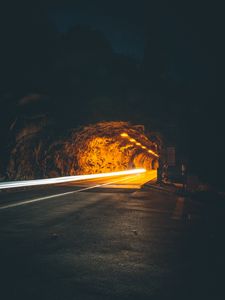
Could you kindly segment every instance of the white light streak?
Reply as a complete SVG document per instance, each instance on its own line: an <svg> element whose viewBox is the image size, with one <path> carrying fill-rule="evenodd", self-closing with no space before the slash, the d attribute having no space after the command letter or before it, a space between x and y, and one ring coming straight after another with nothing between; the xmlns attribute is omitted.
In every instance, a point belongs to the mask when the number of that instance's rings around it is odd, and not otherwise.
<svg viewBox="0 0 225 300"><path fill-rule="evenodd" d="M80 175L63 177L44 179L32 180L20 181L16 181L4 182L0 183L0 190L5 189L17 188L22 187L27 187L43 185L49 185L53 184L69 182L93 179L108 177L119 176L127 175L138 174L146 172L146 170L144 169L133 169L131 170L123 171L106 173L94 174L84 175Z"/></svg>
<svg viewBox="0 0 225 300"><path fill-rule="evenodd" d="M94 186L88 187L73 191L57 194L52 195L38 198L29 200L27 200L11 204L5 205L1 207L0 206L0 210L3 210L16 207L34 203L47 200L49 199L56 198L63 196L64 196L81 192L93 189L98 188L109 185L127 180L127 177L125 178L111 182L108 182L103 184L99 184ZM129 177L130 182L131 181L135 180L138 175L137 173L136 175Z"/></svg>

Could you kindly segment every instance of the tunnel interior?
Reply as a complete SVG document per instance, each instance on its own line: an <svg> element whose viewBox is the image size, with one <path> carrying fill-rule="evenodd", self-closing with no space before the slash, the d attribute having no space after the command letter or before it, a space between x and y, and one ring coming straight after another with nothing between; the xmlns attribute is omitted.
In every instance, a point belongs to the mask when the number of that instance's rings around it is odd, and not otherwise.
<svg viewBox="0 0 225 300"><path fill-rule="evenodd" d="M7 177L11 180L46 178L75 175L103 173L128 170L135 168L144 168L148 170L157 169L159 156L159 145L151 132L145 133L144 126L140 125L134 125L128 122L115 121L111 122L101 122L84 126L70 130L61 136L44 127L38 131L34 131L26 130L27 135L24 135L24 128L20 134L10 154L10 158L7 168Z"/></svg>
<svg viewBox="0 0 225 300"><path fill-rule="evenodd" d="M145 168L146 170L157 169L159 156L157 151L158 149L158 145L147 137L144 132L144 127L139 125L132 125L127 122L102 122L95 124L86 126L76 134L75 143L76 150L77 174L89 174L110 172L126 170L136 168Z"/></svg>

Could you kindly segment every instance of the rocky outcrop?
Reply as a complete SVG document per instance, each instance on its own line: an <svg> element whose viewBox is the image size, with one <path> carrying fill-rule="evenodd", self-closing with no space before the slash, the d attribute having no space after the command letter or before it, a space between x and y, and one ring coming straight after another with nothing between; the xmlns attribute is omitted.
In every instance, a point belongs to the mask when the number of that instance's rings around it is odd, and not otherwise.
<svg viewBox="0 0 225 300"><path fill-rule="evenodd" d="M149 139L144 135L143 126L134 126L126 122L102 122L84 127L81 131L72 134L75 145L75 155L77 163L77 167L76 172L79 174L83 174L109 172L130 169L134 167L146 167L151 168L152 157L149 153L138 146L133 142L130 141L129 137L139 142L147 148L149 148L153 146ZM121 137L121 133L128 133L128 137ZM135 158L142 157L139 161Z"/></svg>
<svg viewBox="0 0 225 300"><path fill-rule="evenodd" d="M54 130L44 126L33 126L20 129L24 134L18 133L15 146L11 152L10 159L7 170L8 177L11 179L31 179L73 175L78 174L86 174L116 171L129 169L135 167L144 167L151 169L155 158L146 150L154 147L153 143L144 135L143 126L134 126L126 122L102 122L95 124L86 126L77 130L72 130L64 136L59 137ZM125 138L120 135L125 132L129 136ZM140 148L136 143L142 144L146 149ZM131 138L136 141L130 141ZM41 124L44 124L43 119Z"/></svg>

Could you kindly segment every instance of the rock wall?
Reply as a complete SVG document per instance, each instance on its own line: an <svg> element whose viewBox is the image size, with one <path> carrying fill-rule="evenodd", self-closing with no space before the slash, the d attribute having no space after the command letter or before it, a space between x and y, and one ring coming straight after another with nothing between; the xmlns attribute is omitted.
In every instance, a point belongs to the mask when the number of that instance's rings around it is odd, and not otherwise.
<svg viewBox="0 0 225 300"><path fill-rule="evenodd" d="M7 172L8 178L14 180L42 178L73 175L78 174L88 174L124 170L136 167L145 167L151 170L152 166L153 157L139 147L135 147L133 143L119 135L124 132L134 139L147 147L152 147L153 144L144 134L142 126L134 126L126 122L103 122L95 124L86 126L77 130L73 130L61 137L57 136L57 132L45 126L32 127L32 130L21 128L22 134L18 133L15 144L11 152ZM42 119L42 124L45 124Z"/></svg>

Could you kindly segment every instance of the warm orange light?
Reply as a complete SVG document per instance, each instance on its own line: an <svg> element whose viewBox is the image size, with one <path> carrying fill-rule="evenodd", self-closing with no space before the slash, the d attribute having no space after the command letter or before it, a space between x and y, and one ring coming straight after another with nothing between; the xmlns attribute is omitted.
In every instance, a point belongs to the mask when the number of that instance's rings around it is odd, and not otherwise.
<svg viewBox="0 0 225 300"><path fill-rule="evenodd" d="M136 144L137 146L141 146L141 143L137 142Z"/></svg>
<svg viewBox="0 0 225 300"><path fill-rule="evenodd" d="M87 180L101 178L117 176L121 176L134 174L138 174L145 173L147 169L141 168L137 168L139 169L134 169L122 171L112 172L102 173L96 174L80 175L52 178L44 179L32 180L18 181L4 182L0 183L0 191L3 189L8 189L21 187L30 186L48 185L53 184L71 182L83 180Z"/></svg>
<svg viewBox="0 0 225 300"><path fill-rule="evenodd" d="M128 137L128 134L126 133L121 133L120 136L123 137Z"/></svg>
<svg viewBox="0 0 225 300"><path fill-rule="evenodd" d="M159 157L159 155L154 152L155 151L149 150L147 151L157 157Z"/></svg>
<svg viewBox="0 0 225 300"><path fill-rule="evenodd" d="M128 140L131 142L136 142L136 140L132 138Z"/></svg>
<svg viewBox="0 0 225 300"><path fill-rule="evenodd" d="M146 149L146 146L142 146L142 149Z"/></svg>

